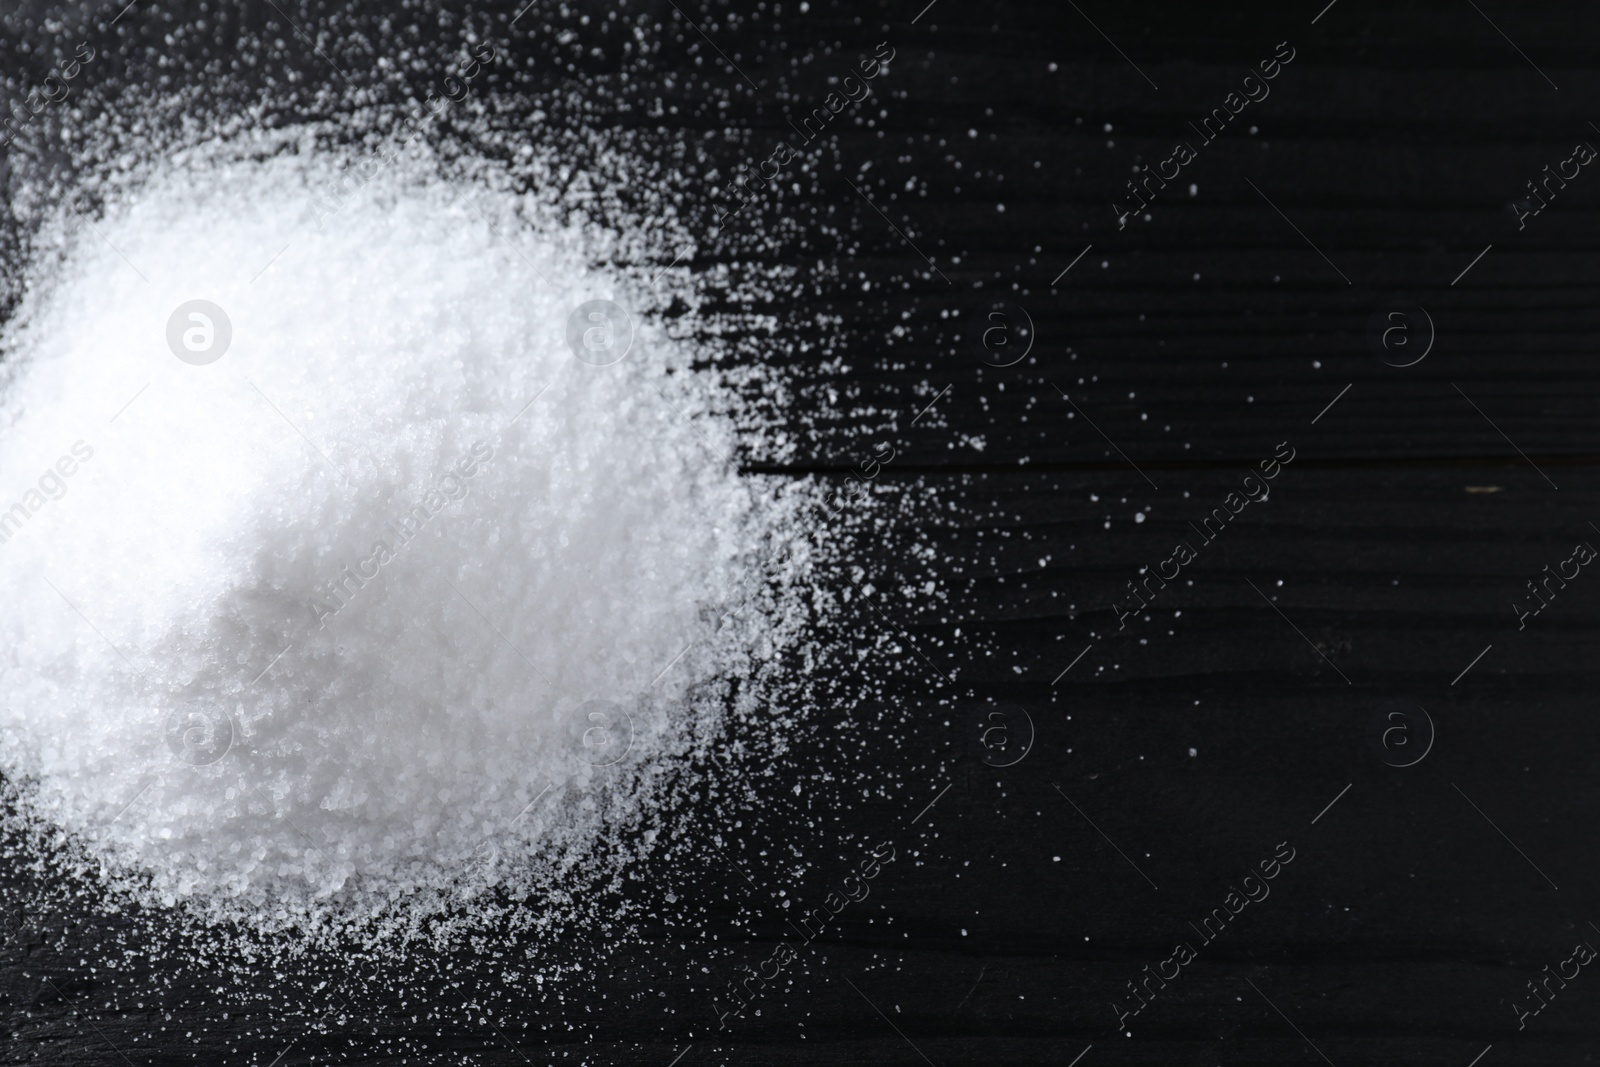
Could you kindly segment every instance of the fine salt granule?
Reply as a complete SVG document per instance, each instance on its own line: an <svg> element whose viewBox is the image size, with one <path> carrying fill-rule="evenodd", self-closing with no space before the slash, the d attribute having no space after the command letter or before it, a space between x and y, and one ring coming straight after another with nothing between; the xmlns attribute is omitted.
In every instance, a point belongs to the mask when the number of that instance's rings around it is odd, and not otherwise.
<svg viewBox="0 0 1600 1067"><path fill-rule="evenodd" d="M738 473L743 387L659 316L671 300L693 308L693 294L625 268L627 238L550 204L487 164L447 169L417 148L329 200L346 161L303 151L293 135L191 151L110 193L103 218L72 227L35 266L31 290L6 339L0 434L0 602L0 763L34 820L66 831L84 861L137 900L269 929L412 923L423 913L462 915L462 901L521 896L571 874L586 856L648 847L681 769L763 699L765 677L825 600L807 587L816 562L808 487Z"/></svg>

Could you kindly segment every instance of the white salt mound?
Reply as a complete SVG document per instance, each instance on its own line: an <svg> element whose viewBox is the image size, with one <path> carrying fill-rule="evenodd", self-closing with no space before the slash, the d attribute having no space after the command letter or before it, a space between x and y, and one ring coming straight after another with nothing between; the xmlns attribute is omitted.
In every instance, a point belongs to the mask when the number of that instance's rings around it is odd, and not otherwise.
<svg viewBox="0 0 1600 1067"><path fill-rule="evenodd" d="M0 388L0 764L34 816L70 833L91 860L147 900L258 922L293 923L332 909L368 916L418 893L438 898L496 885L514 895L574 856L615 847L600 835L650 821L654 784L719 730L728 679L745 678L792 640L806 556L799 552L754 612L741 612L753 572L776 555L797 504L731 465L737 410L699 354L649 314L649 286L593 267L617 259L617 238L589 224L560 224L539 197L444 180L423 160L381 173L319 226L307 200L336 173L293 153L263 162L223 154L172 165L85 228L72 227L9 331ZM631 307L632 346L620 361L576 357L568 339L571 312L591 299ZM224 312L176 321L181 359L168 342L174 310L200 299ZM591 329L627 327L583 317L576 337Z"/></svg>

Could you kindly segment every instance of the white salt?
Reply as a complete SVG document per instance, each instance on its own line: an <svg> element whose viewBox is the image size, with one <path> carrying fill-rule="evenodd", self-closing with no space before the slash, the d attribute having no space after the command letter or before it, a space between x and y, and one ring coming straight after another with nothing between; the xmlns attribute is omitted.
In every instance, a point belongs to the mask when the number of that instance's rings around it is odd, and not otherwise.
<svg viewBox="0 0 1600 1067"><path fill-rule="evenodd" d="M14 505L0 567L0 765L34 820L66 831L88 865L140 900L268 928L404 922L497 892L517 899L595 853L647 846L675 769L699 759L722 729L731 689L796 642L811 555L801 531L802 493L736 471L737 399L693 344L667 336L650 278L614 268L626 238L566 215L487 168L449 178L417 151L346 196L331 216L308 205L340 172L284 139L253 153L222 145L166 162L119 194L91 229L71 223L55 253L34 265L32 289L8 336L0 401L0 508ZM619 361L574 356L568 317L589 300L627 308L633 342ZM584 316L576 337L623 324Z"/></svg>

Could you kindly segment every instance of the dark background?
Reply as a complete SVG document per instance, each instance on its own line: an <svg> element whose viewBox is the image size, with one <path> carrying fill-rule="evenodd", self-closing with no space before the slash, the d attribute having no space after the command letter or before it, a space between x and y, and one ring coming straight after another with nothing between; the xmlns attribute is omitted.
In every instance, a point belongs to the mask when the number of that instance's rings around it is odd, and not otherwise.
<svg viewBox="0 0 1600 1067"><path fill-rule="evenodd" d="M814 369L794 415L806 454L781 472L840 478L882 439L898 450L875 484L904 524L858 546L880 586L934 581L938 593L861 613L904 639L851 719L852 784L835 788L826 823L753 819L733 853L676 874L691 925L644 924L563 989L500 989L493 1014L480 1009L492 966L464 948L420 1026L388 999L338 996L293 967L264 968L252 1000L198 960L134 963L116 985L95 965L117 940L101 923L12 901L0 985L1 1061L111 1064L377 1062L725 1064L1537 1064L1589 1062L1600 1049L1600 977L1584 970L1519 1031L1528 981L1599 938L1594 849L1594 639L1600 584L1586 569L1520 632L1511 603L1596 531L1596 231L1600 178L1586 169L1519 231L1524 184L1591 142L1599 11L1580 3L1113 4L902 2L568 5L545 0L510 27L522 3L459 8L514 57L488 92L563 91L583 120L637 132L707 191L698 266L758 257L799 270L775 311L849 370ZM204 33L176 33L197 10L142 3L123 20L105 77L131 85L165 67L199 83L236 36L281 37L275 60L315 80L318 63L270 4L213 5ZM764 159L787 125L885 39L898 56L854 121L839 125L802 177L715 235L711 194L735 163ZM876 840L893 840L898 858L758 1003L719 1033L711 999L784 937L775 891L816 903ZM1119 231L1112 206L1135 167L1157 162L1284 40L1297 57L1138 219ZM1112 604L1285 441L1296 459L1140 617L1120 630ZM359 70L377 5L283 5L341 65ZM1409 303L1426 309L1437 338L1425 360L1402 369L1384 363L1368 337L1371 316ZM1027 359L989 367L966 324L994 298L1025 309L1036 329ZM977 717L997 699L1027 708L1037 735L1025 759L1002 769L979 760ZM1190 930L1284 841L1294 862L1208 946ZM1119 1034L1113 1004L1182 940L1199 956ZM41 64L26 4L5 25L14 87ZM826 790L804 772L839 759L820 731L778 785ZM1413 747L1430 731L1437 735L1419 763L1380 716L1401 708ZM388 11L426 37L434 13ZM651 895L669 873L645 871L629 891ZM624 50L629 20L650 28L636 54ZM775 862L785 848L806 853L797 877ZM349 973L384 970L384 959L348 959ZM915 541L939 548L933 563L905 551Z"/></svg>

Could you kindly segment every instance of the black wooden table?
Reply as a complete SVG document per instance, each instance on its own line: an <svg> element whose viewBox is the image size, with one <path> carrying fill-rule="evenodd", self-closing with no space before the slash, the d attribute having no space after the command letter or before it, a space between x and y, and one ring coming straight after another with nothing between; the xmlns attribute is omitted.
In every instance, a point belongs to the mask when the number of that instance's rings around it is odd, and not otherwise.
<svg viewBox="0 0 1600 1067"><path fill-rule="evenodd" d="M4 1063L956 1064L1537 1064L1591 1062L1600 1047L1600 985L1574 946L1600 944L1592 843L1600 728L1590 716L1600 590L1574 546L1600 543L1596 221L1600 182L1576 146L1598 145L1596 10L1577 3L1130 5L1034 2L544 3L509 25L522 4L445 6L503 41L512 68L592 102L585 122L629 130L706 189L698 266L791 263L797 276L769 311L813 345L793 413L800 458L745 457L752 471L842 479L881 441L896 450L873 484L892 521L853 547L882 599L860 610L861 697L771 775L770 809L745 823L721 861L632 872L627 893L681 902L631 930L570 930L599 967L541 986L509 980L492 953L464 947L407 997L379 980L390 961L264 963L255 989L209 977L207 960L103 962L124 948L113 926L13 902L0 987ZM729 168L760 159L883 41L895 55L867 101L829 128L804 166L716 231ZM208 30L166 47L211 57L248 29L298 41L276 13L326 28L335 57L361 62L348 33L388 5L213 4ZM880 844L896 857L739 1015L722 1020L728 983L791 941L784 899L815 907ZM141 52L202 17L199 4L150 3L123 20L109 77L152 77L156 62ZM41 64L27 4L4 20L13 90ZM428 20L396 9L388 40ZM307 53L283 61L327 79Z"/></svg>

